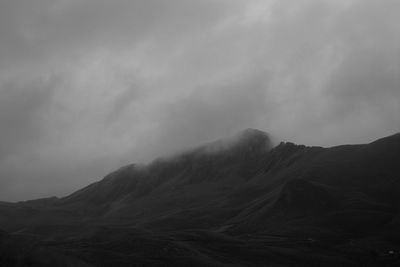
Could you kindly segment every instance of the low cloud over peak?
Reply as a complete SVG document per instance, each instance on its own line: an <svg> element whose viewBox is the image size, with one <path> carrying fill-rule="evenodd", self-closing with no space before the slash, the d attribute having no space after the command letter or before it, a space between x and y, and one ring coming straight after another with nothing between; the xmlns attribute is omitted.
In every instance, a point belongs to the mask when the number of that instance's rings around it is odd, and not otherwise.
<svg viewBox="0 0 400 267"><path fill-rule="evenodd" d="M329 146L338 144L367 142L400 130L400 27L400 2L396 0L379 1L369 0L298 0L241 1L231 0L114 1L36 0L5 0L0 3L0 121L2 128L0 135L0 192L2 200L18 200L53 195L64 195L102 177L110 171L131 162L147 162L159 156L221 138L249 127L265 130L278 139L313 145Z"/></svg>

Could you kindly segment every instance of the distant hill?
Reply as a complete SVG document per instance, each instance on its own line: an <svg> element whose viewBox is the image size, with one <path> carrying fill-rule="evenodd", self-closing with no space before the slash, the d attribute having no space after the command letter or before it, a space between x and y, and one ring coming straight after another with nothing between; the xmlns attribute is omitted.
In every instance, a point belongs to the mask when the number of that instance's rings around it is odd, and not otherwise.
<svg viewBox="0 0 400 267"><path fill-rule="evenodd" d="M0 265L11 266L272 266L400 266L400 134L383 138L369 144L336 146L331 148L311 147L284 142L274 147L268 134L254 129L247 129L229 138L220 140L169 157L156 159L148 165L132 164L118 169L102 179L64 198L50 198L14 203L0 202L0 243Z"/></svg>

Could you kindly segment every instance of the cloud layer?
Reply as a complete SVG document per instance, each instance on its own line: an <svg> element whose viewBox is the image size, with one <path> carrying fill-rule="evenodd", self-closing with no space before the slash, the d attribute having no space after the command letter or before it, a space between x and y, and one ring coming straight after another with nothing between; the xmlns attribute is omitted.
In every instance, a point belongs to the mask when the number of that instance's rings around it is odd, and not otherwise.
<svg viewBox="0 0 400 267"><path fill-rule="evenodd" d="M4 0L0 5L0 200L18 200L57 195L61 196L100 178L110 171L130 162L146 162L156 157L235 133L244 128L253 127L269 132L277 139L312 145L330 146L345 143L362 143L400 131L400 4L397 0L376 1L372 0L248 0L148 0L144 1L118 0Z"/></svg>

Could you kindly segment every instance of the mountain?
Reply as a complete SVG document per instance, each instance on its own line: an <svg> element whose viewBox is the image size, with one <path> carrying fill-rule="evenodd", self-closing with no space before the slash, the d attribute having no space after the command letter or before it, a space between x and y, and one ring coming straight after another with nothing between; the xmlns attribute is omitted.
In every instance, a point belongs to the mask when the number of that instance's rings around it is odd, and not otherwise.
<svg viewBox="0 0 400 267"><path fill-rule="evenodd" d="M274 147L268 134L254 129L248 129L229 138L220 140L168 157L157 159L147 165L133 164L120 168L100 180L64 198L48 198L15 203L0 202L0 265L11 266L259 266L398 266L400 262L400 134L383 138L369 144L336 146L331 148L311 147L284 142Z"/></svg>

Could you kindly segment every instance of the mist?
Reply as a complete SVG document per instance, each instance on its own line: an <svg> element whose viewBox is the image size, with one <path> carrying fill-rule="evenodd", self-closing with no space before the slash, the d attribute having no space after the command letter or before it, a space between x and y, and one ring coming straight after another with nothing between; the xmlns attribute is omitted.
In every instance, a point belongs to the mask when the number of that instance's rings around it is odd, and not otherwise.
<svg viewBox="0 0 400 267"><path fill-rule="evenodd" d="M371 0L273 0L265 1L207 0L87 1L63 0L4 0L0 5L0 200L15 201L56 195L64 196L102 177L125 164L149 162L155 158L235 134L246 128L256 128L269 133L274 139L309 145L331 146L350 143L365 143L400 131L400 2L396 0L377 1Z"/></svg>

